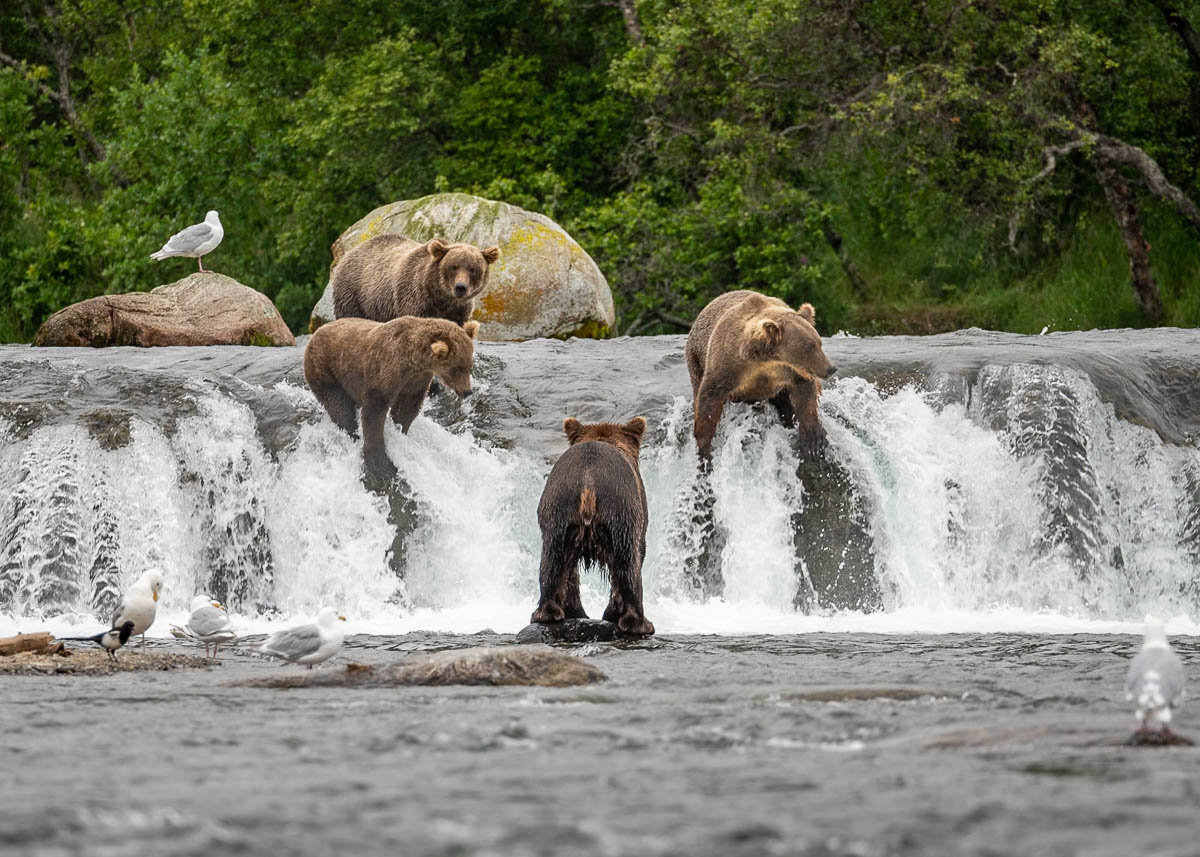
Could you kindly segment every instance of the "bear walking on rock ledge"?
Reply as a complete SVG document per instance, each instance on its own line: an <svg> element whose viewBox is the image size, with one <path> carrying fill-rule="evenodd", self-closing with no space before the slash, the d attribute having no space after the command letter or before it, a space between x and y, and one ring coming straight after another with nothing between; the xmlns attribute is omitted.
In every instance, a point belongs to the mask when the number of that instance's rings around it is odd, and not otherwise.
<svg viewBox="0 0 1200 857"><path fill-rule="evenodd" d="M339 319L322 326L312 336L304 353L304 371L307 384L335 423L353 436L357 436L358 422L357 408L362 408L363 449L364 461L368 477L390 481L398 472L385 451L384 426L388 413L405 434L421 408L432 379L436 376L462 397L470 396L474 341L479 323L471 321L462 327L442 319L403 316L386 323L357 319Z"/></svg>
<svg viewBox="0 0 1200 857"><path fill-rule="evenodd" d="M611 597L602 619L616 623L619 632L636 635L653 635L655 626L644 616L642 593L642 566L646 551L647 501L638 466L638 457L646 420L639 416L625 424L602 423L585 425L570 417L563 424L570 446L553 467L537 508L542 537L539 604L531 618L531 623L552 623L573 618L588 618L581 604L579 562L592 562L605 566L611 578Z"/></svg>
<svg viewBox="0 0 1200 857"><path fill-rule="evenodd" d="M830 377L837 369L824 354L821 338L814 327L815 313L810 303L794 311L784 301L747 290L737 290L718 296L701 311L692 327L686 344L686 360L694 396L694 435L701 458L709 457L711 445L725 402L771 402L787 427L796 427L803 450L810 455L818 451L826 438L817 411L822 379Z"/></svg>
<svg viewBox="0 0 1200 857"><path fill-rule="evenodd" d="M495 246L481 250L470 244L452 243L436 238L423 244L398 235L380 235L364 242L348 252L338 263L331 277L334 311L337 318L358 317L383 322L404 315L446 319L462 326L470 317L474 308L474 298L486 287L491 264L499 258L500 250Z"/></svg>

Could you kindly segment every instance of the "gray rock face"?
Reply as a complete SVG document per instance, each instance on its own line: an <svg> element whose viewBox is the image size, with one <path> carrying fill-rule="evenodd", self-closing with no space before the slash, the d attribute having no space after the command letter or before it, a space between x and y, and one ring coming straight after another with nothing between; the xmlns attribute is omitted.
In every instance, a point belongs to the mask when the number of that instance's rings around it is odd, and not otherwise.
<svg viewBox="0 0 1200 857"><path fill-rule="evenodd" d="M34 346L99 347L108 346L295 345L294 337L270 299L261 293L221 274L210 272L198 272L172 284L160 286L149 292L99 296L69 306L51 315L38 330L33 341Z"/></svg>
<svg viewBox="0 0 1200 857"><path fill-rule="evenodd" d="M377 208L345 231L333 245L333 266L351 248L379 234L398 234L423 242L439 236L450 241L470 243L482 248L495 244L501 248L501 258L492 265L487 288L476 300L474 318L481 322L480 339L495 341L519 341L539 337L607 337L615 320L612 294L604 277L592 259L564 229L545 216L504 203L463 194L437 194L414 200L397 202ZM334 317L331 290L328 286L311 314L310 332Z"/></svg>
<svg viewBox="0 0 1200 857"><path fill-rule="evenodd" d="M352 664L345 668L298 672L233 682L240 686L290 688L344 686L372 686L515 685L557 687L575 686L606 680L605 674L581 659L544 646L481 647L451 650L411 656L395 663L379 666Z"/></svg>

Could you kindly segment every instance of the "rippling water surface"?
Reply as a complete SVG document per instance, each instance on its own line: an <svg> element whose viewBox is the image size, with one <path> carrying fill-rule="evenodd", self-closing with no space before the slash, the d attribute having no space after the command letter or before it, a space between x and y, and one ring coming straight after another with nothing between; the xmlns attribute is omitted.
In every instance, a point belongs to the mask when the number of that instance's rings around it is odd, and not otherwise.
<svg viewBox="0 0 1200 857"><path fill-rule="evenodd" d="M969 331L937 337L826 340L839 372L820 403L830 445L825 461L802 461L787 434L762 408L731 406L718 433L711 479L697 475L682 337L480 345L471 400L434 397L407 437L388 427L387 445L402 479L386 494L362 486L358 444L335 429L303 384L300 349L0 349L0 631L97 627L122 588L151 564L168 577L152 646L177 647L163 638L197 590L223 599L243 633L263 632L332 602L349 614L354 635L341 660L387 661L408 650L509 642L535 605L539 538L534 511L549 465L564 447L562 417L600 420L645 415L652 425L640 462L650 505L646 609L661 635L646 644L578 648L611 679L588 689L475 688L285 692L226 687L225 680L284 669L235 651L212 670L90 678L0 678L0 851L24 854L806 854L1193 854L1200 770L1193 749L1133 750L1119 745L1132 724L1120 687L1146 611L1164 615L1193 683L1200 618L1200 334L1162 329L1018 336ZM584 604L596 616L605 604L605 581L586 573ZM1179 729L1197 734L1185 705Z"/></svg>

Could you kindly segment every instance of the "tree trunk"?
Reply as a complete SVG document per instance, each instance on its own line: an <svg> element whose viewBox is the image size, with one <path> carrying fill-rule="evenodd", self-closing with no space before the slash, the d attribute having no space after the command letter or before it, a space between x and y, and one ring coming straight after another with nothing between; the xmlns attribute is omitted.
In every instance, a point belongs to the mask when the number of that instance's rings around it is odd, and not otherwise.
<svg viewBox="0 0 1200 857"><path fill-rule="evenodd" d="M1093 158L1097 175L1124 241L1129 259L1132 284L1136 300L1147 317L1156 321L1162 319L1163 309L1157 285L1148 258L1148 245L1143 235L1139 204L1119 170L1116 162L1104 150L1097 150Z"/></svg>
<svg viewBox="0 0 1200 857"><path fill-rule="evenodd" d="M855 294L859 297L865 297L868 290L867 284L856 265L850 258L848 252L844 246L843 237L827 222L822 225L823 233L828 243L840 260L844 271L851 282Z"/></svg>

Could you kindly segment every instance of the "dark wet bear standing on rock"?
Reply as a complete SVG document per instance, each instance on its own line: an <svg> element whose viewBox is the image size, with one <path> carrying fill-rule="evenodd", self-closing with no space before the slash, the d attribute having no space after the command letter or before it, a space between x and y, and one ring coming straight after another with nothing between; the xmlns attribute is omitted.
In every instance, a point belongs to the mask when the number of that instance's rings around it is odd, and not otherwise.
<svg viewBox="0 0 1200 857"><path fill-rule="evenodd" d="M384 322L404 315L446 319L461 325L469 319L474 309L474 299L487 284L490 267L500 256L499 248L494 246L481 250L472 245L433 239L423 244L398 235L382 235L367 240L346 253L337 264L331 278L334 309L336 318L357 317Z"/></svg>
<svg viewBox="0 0 1200 857"><path fill-rule="evenodd" d="M830 377L837 369L824 354L821 339L814 326L815 313L807 302L794 312L783 300L740 289L718 296L701 311L692 327L686 344L686 359L694 397L694 432L699 454L706 459L725 403L771 401L787 427L795 426L805 453L813 454L822 447L825 437L817 412L822 379Z"/></svg>
<svg viewBox="0 0 1200 857"><path fill-rule="evenodd" d="M602 619L616 623L620 633L643 635L654 634L654 625L645 618L642 597L642 566L646 551L647 501L637 462L646 421L639 416L625 424L602 423L585 425L570 417L563 424L570 446L553 467L537 508L542 537L539 604L531 618L532 623L552 623L568 618L587 618L580 599L579 563L592 562L605 566L611 578L611 597Z"/></svg>
<svg viewBox="0 0 1200 857"><path fill-rule="evenodd" d="M337 425L355 437L358 426L357 408L362 408L363 452L367 475L388 481L398 472L386 453L383 428L388 411L405 434L421 408L432 380L436 376L463 398L471 393L471 370L478 322L470 321L463 326L441 319L405 316L383 323L362 319L339 319L321 326L311 337L304 354L304 374L309 387Z"/></svg>

